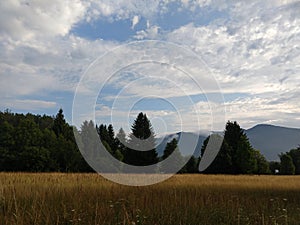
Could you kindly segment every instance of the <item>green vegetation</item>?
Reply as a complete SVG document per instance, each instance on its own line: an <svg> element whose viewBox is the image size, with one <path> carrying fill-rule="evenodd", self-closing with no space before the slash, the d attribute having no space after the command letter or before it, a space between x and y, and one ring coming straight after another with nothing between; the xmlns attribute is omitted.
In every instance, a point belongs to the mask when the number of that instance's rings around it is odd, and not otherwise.
<svg viewBox="0 0 300 225"><path fill-rule="evenodd" d="M112 125L97 125L90 121L85 121L79 130L69 125L64 118L63 111L59 110L55 117L26 114L16 114L9 111L0 112L0 171L52 172L56 171L68 173L0 173L0 224L7 225L13 224L24 225L40 224L51 225L103 224L114 225L118 224L131 225L154 224L158 225L179 224L235 224L291 225L300 223L300 176L283 176L285 175L300 174L300 148L294 149L280 155L281 162L268 162L260 152L252 148L246 135L236 122L228 122L224 134L224 141L216 158L204 173L222 173L235 175L217 175L183 174L177 175L162 183L145 187L128 187L109 182L95 173L69 173L73 172L93 172L82 156L95 159L99 156L99 145L100 139L106 150L118 160L135 165L149 165L165 159L173 153L178 163L185 159L181 153L176 139L172 139L166 146L163 155L159 157L155 148L155 135L146 114L140 113L134 122L131 132L127 137L122 127L116 135ZM198 173L197 168L201 158L191 157L179 173ZM133 150L144 144L149 151L140 152ZM203 143L201 154L203 156L209 137ZM78 139L78 144L84 151L80 153L73 133ZM279 172L282 176L261 175ZM161 167L161 173L169 169ZM98 161L105 163L105 158ZM137 173L130 176L139 176ZM260 174L259 176L248 174Z"/></svg>
<svg viewBox="0 0 300 225"><path fill-rule="evenodd" d="M173 153L179 165L184 160L188 162L178 173L198 173L197 169L205 150L210 137L204 141L201 151L201 156L198 158L181 155L176 138L172 140L166 145L163 155L159 156L155 148L155 135L150 121L144 113L139 113L132 126L131 133L127 136L121 127L116 135L112 125L99 124L99 126L91 121L84 121L79 131L67 123L64 118L63 110L60 109L55 117L45 115L21 114L13 113L8 110L0 113L0 171L54 172L93 172L85 159L99 159L98 163L106 163L107 159L102 157L99 153L99 139L107 151L118 160L132 165L143 166L154 164L165 159ZM220 150L217 156L212 163L204 172L208 174L271 174L279 173L285 175L300 174L300 148L294 149L280 155L281 162L268 162L259 150L253 149L244 131L237 122L228 121L224 133L224 140ZM156 168L163 172L171 168ZM142 147L149 151L136 151ZM80 153L77 144L83 149ZM78 142L75 141L74 132ZM190 160L185 160L186 156Z"/></svg>
<svg viewBox="0 0 300 225"><path fill-rule="evenodd" d="M290 155L286 154L282 154L280 157L281 162L280 173L284 175L294 175L295 173L295 167L293 163L292 157Z"/></svg>
<svg viewBox="0 0 300 225"><path fill-rule="evenodd" d="M296 149L291 149L289 152L283 153L280 155L281 164L280 171L281 174L290 175L295 175L293 174L299 175L300 173L300 146Z"/></svg>
<svg viewBox="0 0 300 225"><path fill-rule="evenodd" d="M132 132L129 136L128 145L130 146L126 150L124 156L124 161L125 163L137 166L145 166L157 163L158 161L158 155L155 148L155 143L154 132L151 124L145 113L139 113L137 117L132 126Z"/></svg>
<svg viewBox="0 0 300 225"><path fill-rule="evenodd" d="M223 142L220 150L217 156L210 166L204 171L205 173L218 174L269 174L270 172L268 163L264 157L259 151L253 149L246 135L239 125L235 122L231 122L229 121L226 125ZM204 142L203 146L201 150L202 157L204 153L209 140L209 136Z"/></svg>
<svg viewBox="0 0 300 225"><path fill-rule="evenodd" d="M0 173L0 225L7 225L15 224L22 225L29 225L42 224L46 225L63 224L73 225L77 224L92 225L113 225L120 224L124 225L141 224L171 225L175 224L206 225L216 224L229 225L261 224L266 225L298 225L300 220L300 176L256 176L242 175L238 176L228 175L177 175L162 183L144 187L129 187L112 183L95 174L47 173L34 174L24 173Z"/></svg>
<svg viewBox="0 0 300 225"><path fill-rule="evenodd" d="M73 133L73 129L70 125L66 123L62 110L59 110L58 114L54 117L29 114L15 114L8 111L0 112L0 171L28 171L32 172L49 171L72 172L76 172L83 171L87 172L91 170L83 158L78 150Z"/></svg>

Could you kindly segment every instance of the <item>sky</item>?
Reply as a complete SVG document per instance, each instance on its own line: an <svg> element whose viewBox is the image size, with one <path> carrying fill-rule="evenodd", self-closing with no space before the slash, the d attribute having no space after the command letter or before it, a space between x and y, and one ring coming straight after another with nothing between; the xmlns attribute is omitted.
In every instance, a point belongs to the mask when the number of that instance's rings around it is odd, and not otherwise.
<svg viewBox="0 0 300 225"><path fill-rule="evenodd" d="M261 123L300 128L300 1L292 0L241 1L203 0L153 0L149 1L135 0L55 0L51 1L25 0L0 1L0 93L1 97L0 110L10 109L14 112L55 115L59 108L63 109L67 121L79 127L83 120L93 120L97 123L112 123L116 129L123 127L127 132L139 111L147 112L156 133L168 133L180 131L211 130L223 130L227 120L235 120L245 129ZM82 96L80 104L73 105L75 96ZM96 92L96 100L91 100L95 93L91 94L91 90Z"/></svg>

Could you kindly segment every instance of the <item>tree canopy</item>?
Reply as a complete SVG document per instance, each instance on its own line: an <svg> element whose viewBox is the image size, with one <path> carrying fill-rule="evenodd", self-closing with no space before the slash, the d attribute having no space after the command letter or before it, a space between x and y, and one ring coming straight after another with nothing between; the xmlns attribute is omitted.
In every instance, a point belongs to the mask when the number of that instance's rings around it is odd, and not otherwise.
<svg viewBox="0 0 300 225"><path fill-rule="evenodd" d="M125 151L124 160L125 163L137 166L145 166L157 163L158 161L158 155L155 148L155 138L153 129L150 121L144 113L139 113L132 126L130 136L129 134L128 146Z"/></svg>
<svg viewBox="0 0 300 225"><path fill-rule="evenodd" d="M27 171L34 172L49 171L72 172L87 172L92 170L90 168L86 163L79 151L73 134L73 128L65 121L62 108L60 109L57 115L54 117L43 115L44 116L29 114L16 114L9 111L0 112L0 171Z"/></svg>
<svg viewBox="0 0 300 225"><path fill-rule="evenodd" d="M224 133L224 139L221 147L215 159L212 163L204 172L209 173L244 174L252 174L257 173L262 174L266 174L270 173L268 164L263 155L261 155L259 151L253 149L246 135L237 122L228 121ZM209 140L209 136L204 142L201 151L201 156L203 156L205 150Z"/></svg>
<svg viewBox="0 0 300 225"><path fill-rule="evenodd" d="M103 124L98 125L91 121L84 121L78 131L76 127L69 126L64 117L63 110L59 109L58 113L54 116L12 113L9 109L0 113L0 171L25 171L36 172L49 171L72 172L92 172L93 170L86 161L87 158L95 158L99 157L99 141L101 141L107 152L118 160L131 165L140 166L145 166L154 164L161 160L167 159L171 154L175 155L176 163L181 164L185 158L187 163L178 173L193 173L198 172L198 165L204 153L210 137L205 140L201 149L201 156L197 158L193 156L183 156L178 146L178 140L174 138L166 144L163 154L159 156L155 148L156 140L152 125L146 114L140 112L134 121L128 136L121 127L116 134L112 124L107 125ZM277 173L278 170L280 174L300 174L300 147L293 149L280 155L280 162L268 162L260 152L252 147L244 131L237 122L228 121L224 133L224 139L220 150L217 156L212 163L203 173L248 174L262 174ZM83 151L79 151L78 146L82 147ZM163 173L164 168L159 168ZM105 158L101 162L106 163ZM75 140L74 133L76 137L77 143Z"/></svg>

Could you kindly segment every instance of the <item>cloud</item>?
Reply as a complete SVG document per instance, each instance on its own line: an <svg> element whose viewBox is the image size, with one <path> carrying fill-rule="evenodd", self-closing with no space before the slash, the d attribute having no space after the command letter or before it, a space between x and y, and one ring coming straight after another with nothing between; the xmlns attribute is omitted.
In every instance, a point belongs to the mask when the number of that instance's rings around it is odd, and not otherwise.
<svg viewBox="0 0 300 225"><path fill-rule="evenodd" d="M134 29L135 27L139 22L139 16L135 15L132 20L132 24L131 29Z"/></svg>
<svg viewBox="0 0 300 225"><path fill-rule="evenodd" d="M26 99L22 100L18 99L14 99L14 100L7 102L9 101L3 102L1 103L1 107L4 108L14 109L23 110L27 110L31 111L39 109L44 109L53 108L57 107L57 103L52 101L35 100L31 99Z"/></svg>
<svg viewBox="0 0 300 225"><path fill-rule="evenodd" d="M87 12L86 21L94 21L100 18L104 18L111 21L118 20L126 19L130 19L137 15L145 18L152 19L160 11L160 7L165 4L163 1L155 0L150 1L130 0L121 0L111 1L107 0L101 1L95 0L88 1L89 6Z"/></svg>
<svg viewBox="0 0 300 225"><path fill-rule="evenodd" d="M107 123L105 124L112 123L116 130L121 127L128 133L131 129L132 124L136 117L141 111L132 109L117 109L104 105L99 104L96 108L96 121L99 123ZM143 113L146 113L152 124L154 130L157 135L167 134L172 132L176 130L177 131L181 131L182 127L180 115L176 111L172 110L161 110L149 109L147 110L143 110ZM92 119L91 115L85 115L87 116L82 118L82 121L77 122L80 124L85 120L89 120Z"/></svg>
<svg viewBox="0 0 300 225"><path fill-rule="evenodd" d="M255 1L250 4L241 2L229 2L226 7L230 10L230 19L225 21L215 21L205 26L197 26L193 22L167 33L161 34L160 38L190 47L200 55L217 78L223 93L245 93L253 97L247 99L225 102L228 109L228 118L232 120L239 120L247 127L259 122L276 122L285 125L291 125L293 120L299 124L298 113L300 106L290 96L286 96L279 105L275 102L281 99L278 95L294 92L296 96L300 96L296 90L299 85L299 77L300 73L299 66L300 55L299 42L300 31L299 27L300 23L299 16L296 12L300 10L300 4L295 1L279 1L263 3ZM157 82L157 91L161 85L165 94L176 95L167 84ZM174 78L180 86L188 84L184 79L180 80L180 74L174 72ZM142 39L148 36L145 30L137 33L136 39ZM146 70L142 72L152 71L162 74L169 73L162 68L158 70ZM140 89L135 89L137 92L148 89L147 86L139 85ZM188 87L189 93L196 89ZM279 114L281 118L271 119L278 117ZM161 93L162 96L167 96Z"/></svg>
<svg viewBox="0 0 300 225"><path fill-rule="evenodd" d="M217 79L223 93L245 93L250 99L227 101L226 105L228 110L228 118L234 120L241 120L246 127L254 122L269 121L274 116L279 113L285 119L296 114L298 104L291 108L291 98L286 95L285 104L277 104L273 102L279 99L277 95L296 90L299 83L299 56L298 39L300 34L299 25L299 16L294 13L299 8L299 4L291 2L282 3L277 1L273 5L270 1L266 4L256 1L249 4L238 2L229 2L224 8L228 10L230 15L228 19L212 21L206 25L199 25L191 23L169 32L164 31L160 33L159 39L174 42L192 49L200 56ZM163 64L151 64L140 63L131 68L127 68L129 72L146 76L152 76L153 82L146 79L141 79L134 81L139 76L135 77L120 75L121 79L114 79L110 82L115 84L114 88L123 90L128 99L122 98L125 105L131 95L136 96L149 95L153 93L164 98L201 93L198 87L193 84L184 73L175 69L171 65L167 66ZM207 128L207 121L211 120L210 110L205 109L195 104L201 110L201 126ZM197 123L196 119L192 119L195 113L186 111L182 113L190 120L184 123L191 129ZM190 61L188 70L197 72L201 77L201 72L197 71L197 61L182 57L181 62ZM174 52L161 49L156 58L158 62L164 58L173 57ZM137 32L136 39L149 38L150 26L147 30ZM224 120L220 119L218 127L224 126ZM257 107L261 107L252 113L246 113ZM202 85L209 86L203 79ZM186 90L183 94L178 89ZM175 85L170 81L177 81ZM215 0L210 4L216 4ZM283 121L281 118L278 122ZM209 104L217 104L213 102Z"/></svg>
<svg viewBox="0 0 300 225"><path fill-rule="evenodd" d="M85 14L86 7L80 0L70 0L62 1L56 0L48 2L35 0L26 2L15 0L13 1L1 1L0 6L0 32L1 36L10 39L21 41L28 41L37 37L44 37L60 35L67 35L74 24L75 24L83 18Z"/></svg>
<svg viewBox="0 0 300 225"><path fill-rule="evenodd" d="M155 25L151 26L148 23L147 28L148 29L142 30L137 31L135 36L133 37L138 40L149 39L157 39L158 41L159 37L159 33L160 27L159 27Z"/></svg>
<svg viewBox="0 0 300 225"><path fill-rule="evenodd" d="M53 38L49 44L46 39L45 41L39 40L35 41L36 46L28 46L26 43L15 46L0 45L0 55L1 59L0 64L0 75L2 81L0 85L0 94L4 96L9 93L9 95L27 95L37 93L42 90L47 92L56 91L74 91L77 84L84 71L94 59L117 45L112 42L105 42L100 40L90 41L77 37L71 35L63 39L57 38ZM43 44L49 48L40 47L44 45Z"/></svg>
<svg viewBox="0 0 300 225"><path fill-rule="evenodd" d="M18 99L28 99L31 95L49 94L60 95L61 92L73 92L85 70L94 59L123 43L100 40L89 40L71 34L73 27L85 22L92 24L98 20L108 21L123 20L132 20L132 30L143 21L148 21L144 30L138 30L132 38L138 40L151 39L174 42L189 49L201 57L217 80L223 93L244 93L249 97L227 100L228 118L239 120L246 126L259 122L275 120L279 123L299 124L298 105L300 76L300 51L299 44L300 30L300 1L292 0L288 1L276 0L262 2L257 0L251 2L211 0L180 1L166 0L144 1L134 0L100 1L96 0L86 1L73 0L44 2L38 1L1 1L0 6L0 93L5 103L10 101L21 108L26 104ZM176 57L173 51L162 50L157 53L157 61L162 61L162 64L137 64L128 69L132 72L153 78L153 82L147 79L136 81L134 86L126 86L135 79L120 72L118 79L111 79L110 87L120 90L125 87L122 103L126 104L127 96L151 95L152 92L164 98L178 97L186 94L195 95L202 91L181 71L174 65L166 66L167 59ZM170 15L173 3L180 4L180 10L186 10L192 17L207 11L215 15L207 21L191 21L183 26L169 29L161 23L171 23L165 16ZM198 73L200 78L202 73L198 70L197 61L184 57L175 62L189 62L188 70ZM206 121L209 121L209 110L196 103L195 106L200 108ZM107 79L105 70L100 70L97 86ZM192 128L195 120L185 122ZM190 112L184 112L187 118L192 118ZM201 85L210 86L204 79ZM147 51L139 59L147 58ZM225 17L217 17L218 13L223 13ZM41 109L47 105L40 102ZM211 93L217 90L207 88ZM31 102L36 108L38 103Z"/></svg>
<svg viewBox="0 0 300 225"><path fill-rule="evenodd" d="M231 19L227 21L223 21L221 26L218 21L207 26L196 26L192 23L177 29L167 34L167 40L178 43L182 43L194 49L203 59L216 75L221 87L224 92L233 92L237 91L237 86L240 91L247 93L255 94L273 91L282 91L291 88L287 82L279 82L284 78L288 81L294 80L298 82L297 74L299 74L299 68L297 68L300 53L297 42L300 34L299 23L299 17L294 12L300 9L300 4L292 3L285 5L276 6L269 4L263 7L257 1L251 4L239 2L234 5L231 14ZM287 78L287 71L289 74Z"/></svg>
<svg viewBox="0 0 300 225"><path fill-rule="evenodd" d="M234 118L238 118L244 128L249 128L259 123L270 123L280 125L289 126L293 127L300 122L299 120L300 110L299 112L300 104L290 98L287 100L281 101L279 96L273 95L272 98L264 97L256 97L254 96L246 98L237 99L233 101L226 103L227 115L230 120L237 120Z"/></svg>
<svg viewBox="0 0 300 225"><path fill-rule="evenodd" d="M12 99L24 98L26 96L43 93L45 95L54 91L67 92L74 90L84 69L89 65L91 61L99 55L105 53L111 42L104 43L99 40L91 41L76 37L69 33L73 26L80 21L84 19L87 5L83 2L78 0L72 1L53 1L49 2L35 1L23 2L25 1L1 1L0 6L0 76L1 80L0 89L0 94L3 98Z"/></svg>

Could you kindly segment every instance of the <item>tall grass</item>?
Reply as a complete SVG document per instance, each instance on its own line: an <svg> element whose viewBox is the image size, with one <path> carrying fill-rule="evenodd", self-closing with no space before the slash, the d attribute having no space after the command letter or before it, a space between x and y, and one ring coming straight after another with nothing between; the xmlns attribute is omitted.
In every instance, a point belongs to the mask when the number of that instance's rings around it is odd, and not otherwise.
<svg viewBox="0 0 300 225"><path fill-rule="evenodd" d="M42 173L38 174L20 173L0 173L0 224L34 225L39 224L51 225L56 224L89 224L94 225L99 224L152 224L189 224L194 225L199 224L203 225L208 224L260 224L264 225L275 224L285 225L289 224L300 224L300 176L234 176L212 175L177 175L162 183L144 187L133 187L118 185L104 179L96 174L80 174Z"/></svg>

